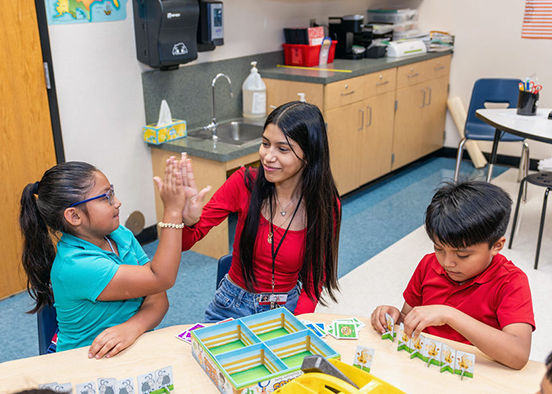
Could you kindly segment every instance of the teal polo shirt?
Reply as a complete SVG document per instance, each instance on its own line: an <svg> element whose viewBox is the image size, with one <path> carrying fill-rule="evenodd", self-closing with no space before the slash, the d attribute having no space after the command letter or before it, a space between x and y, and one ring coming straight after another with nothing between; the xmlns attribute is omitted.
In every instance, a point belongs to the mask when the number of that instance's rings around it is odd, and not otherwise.
<svg viewBox="0 0 552 394"><path fill-rule="evenodd" d="M59 327L57 351L61 351L90 345L96 337L105 329L125 322L137 312L141 306L143 298L114 301L98 301L97 298L114 276L120 265L143 265L149 262L149 259L132 233L122 226L109 235L110 239L117 244L119 256L112 252L105 251L89 242L69 234L63 233L61 238L57 245L57 252L51 271L51 280Z"/></svg>

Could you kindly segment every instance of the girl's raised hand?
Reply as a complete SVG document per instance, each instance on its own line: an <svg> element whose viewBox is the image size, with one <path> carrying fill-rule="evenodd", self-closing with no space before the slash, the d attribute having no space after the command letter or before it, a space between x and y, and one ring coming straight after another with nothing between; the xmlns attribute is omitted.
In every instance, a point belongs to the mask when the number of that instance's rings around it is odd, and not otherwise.
<svg viewBox="0 0 552 394"><path fill-rule="evenodd" d="M173 212L181 212L184 208L186 197L186 191L185 189L183 175L181 171L181 163L172 155L166 162L165 172L163 181L160 177L156 176L155 175L154 180L157 185L165 210Z"/></svg>
<svg viewBox="0 0 552 394"><path fill-rule="evenodd" d="M207 186L198 192L195 181L191 160L187 158L186 153L182 153L182 158L180 162L181 170L185 189L186 201L182 213L183 220L186 226L193 226L199 221L204 203L205 195L211 190L211 186Z"/></svg>

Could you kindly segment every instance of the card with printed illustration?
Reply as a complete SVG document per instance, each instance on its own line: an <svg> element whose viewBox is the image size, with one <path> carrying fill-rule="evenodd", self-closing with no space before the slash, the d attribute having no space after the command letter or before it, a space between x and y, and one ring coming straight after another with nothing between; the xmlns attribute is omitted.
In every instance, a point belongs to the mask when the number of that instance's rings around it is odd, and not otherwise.
<svg viewBox="0 0 552 394"><path fill-rule="evenodd" d="M423 335L419 335L419 336L415 338L413 337L411 338L412 352L410 356L411 359L416 358L422 359L423 360L423 351L425 344L425 339L426 339Z"/></svg>
<svg viewBox="0 0 552 394"><path fill-rule="evenodd" d="M454 374L454 370L456 357L456 350L443 342L441 352L441 367L440 372L448 372Z"/></svg>
<svg viewBox="0 0 552 394"><path fill-rule="evenodd" d="M97 394L96 387L96 382L94 381L89 381L91 382L79 383L81 384L76 384L75 387L76 394Z"/></svg>
<svg viewBox="0 0 552 394"><path fill-rule="evenodd" d="M135 392L135 387L134 378L127 378L125 379L117 380L115 385L116 389L115 393L118 394L134 394Z"/></svg>
<svg viewBox="0 0 552 394"><path fill-rule="evenodd" d="M116 386L117 380L114 378L98 378L97 381L97 385L98 393L115 393L116 391Z"/></svg>
<svg viewBox="0 0 552 394"><path fill-rule="evenodd" d="M356 349L355 357L352 365L367 372L370 372L371 367L373 359L375 353L375 349L365 347L359 345Z"/></svg>
<svg viewBox="0 0 552 394"><path fill-rule="evenodd" d="M395 322L393 318L387 313L385 313L386 324L385 331L380 338L385 339L389 339L394 342L395 332Z"/></svg>
<svg viewBox="0 0 552 394"><path fill-rule="evenodd" d="M475 361L475 356L476 355L458 350L456 352L455 362L454 373L460 375L461 378L466 377L473 378L474 369Z"/></svg>
<svg viewBox="0 0 552 394"><path fill-rule="evenodd" d="M55 386L59 384L56 382L52 382L50 383L42 384L38 385L38 388L41 389L45 389L55 391Z"/></svg>
<svg viewBox="0 0 552 394"><path fill-rule="evenodd" d="M157 389L157 388L154 375L155 372L149 372L138 376L137 380L138 384L137 390L138 394L148 394L152 392Z"/></svg>
<svg viewBox="0 0 552 394"><path fill-rule="evenodd" d="M337 339L358 339L358 334L356 324L352 322L334 321L333 325L333 329L334 335Z"/></svg>
<svg viewBox="0 0 552 394"><path fill-rule="evenodd" d="M70 383L64 383L62 384L55 382L51 383L50 383L39 385L38 388L41 389L48 389L53 391L57 393L72 393L72 384Z"/></svg>
<svg viewBox="0 0 552 394"><path fill-rule="evenodd" d="M411 339L406 333L404 327L404 323L400 323L399 328L398 337L397 335L398 341L397 351L404 350L408 352L408 353L412 353Z"/></svg>
<svg viewBox="0 0 552 394"><path fill-rule="evenodd" d="M426 337L425 340L424 346L422 350L422 355L423 355L422 359L427 362L428 366L433 365L441 366L441 356L442 342Z"/></svg>
<svg viewBox="0 0 552 394"><path fill-rule="evenodd" d="M172 391L174 388L173 371L172 366L168 366L160 369L154 372L154 376L156 384L156 389L166 388Z"/></svg>

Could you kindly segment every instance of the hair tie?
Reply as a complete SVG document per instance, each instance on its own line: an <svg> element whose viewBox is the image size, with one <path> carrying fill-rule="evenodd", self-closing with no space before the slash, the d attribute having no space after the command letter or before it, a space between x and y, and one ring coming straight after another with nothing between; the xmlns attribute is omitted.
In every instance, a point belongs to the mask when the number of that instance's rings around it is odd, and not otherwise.
<svg viewBox="0 0 552 394"><path fill-rule="evenodd" d="M38 181L33 184L32 193L36 195L38 195L38 193L39 181Z"/></svg>

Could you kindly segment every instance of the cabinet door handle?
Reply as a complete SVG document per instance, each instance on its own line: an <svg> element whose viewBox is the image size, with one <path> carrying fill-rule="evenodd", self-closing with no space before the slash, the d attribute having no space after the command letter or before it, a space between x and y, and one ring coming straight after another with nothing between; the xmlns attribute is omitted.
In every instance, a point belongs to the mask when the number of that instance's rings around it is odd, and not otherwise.
<svg viewBox="0 0 552 394"><path fill-rule="evenodd" d="M429 93L428 96L429 96L428 99L427 105L429 106L431 104L432 90L432 89L428 87L427 89Z"/></svg>
<svg viewBox="0 0 552 394"><path fill-rule="evenodd" d="M366 127L370 127L372 122L372 107L368 105L368 106L365 107L368 109L369 109L369 120L367 125L366 123Z"/></svg>
<svg viewBox="0 0 552 394"><path fill-rule="evenodd" d="M353 90L351 91L350 91L346 93L341 93L341 96L344 96L349 95L355 93L355 91Z"/></svg>
<svg viewBox="0 0 552 394"><path fill-rule="evenodd" d="M376 86L379 86L384 85L389 83L389 81L386 81L382 82L376 83Z"/></svg>
<svg viewBox="0 0 552 394"><path fill-rule="evenodd" d="M413 74L407 75L408 78L415 77L419 75L419 73L415 73Z"/></svg>
<svg viewBox="0 0 552 394"><path fill-rule="evenodd" d="M435 71L437 71L445 68L445 66L441 66L439 67L435 67Z"/></svg>
<svg viewBox="0 0 552 394"><path fill-rule="evenodd" d="M420 91L423 93L422 104L423 105L419 106L419 108L423 108L425 106L426 90L424 89Z"/></svg>
<svg viewBox="0 0 552 394"><path fill-rule="evenodd" d="M359 111L361 114L361 118L360 127L358 129L359 131L363 129L364 123L364 111L363 109L359 109Z"/></svg>

